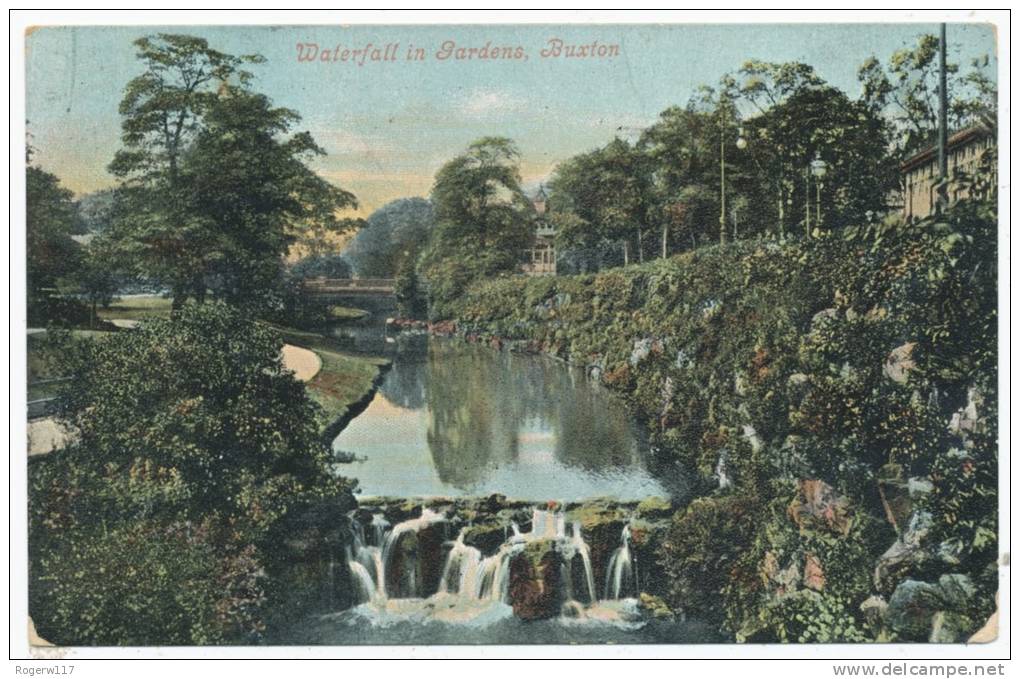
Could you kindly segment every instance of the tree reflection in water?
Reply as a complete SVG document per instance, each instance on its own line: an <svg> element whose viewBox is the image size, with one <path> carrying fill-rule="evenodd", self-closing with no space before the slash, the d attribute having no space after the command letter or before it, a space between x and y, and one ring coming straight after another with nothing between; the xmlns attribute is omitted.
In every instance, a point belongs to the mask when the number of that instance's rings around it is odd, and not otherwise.
<svg viewBox="0 0 1020 679"><path fill-rule="evenodd" d="M429 415L428 444L441 481L465 489L475 486L504 465L562 465L578 468L597 475L604 470L641 465L642 438L620 403L586 379L582 371L533 357L494 352L487 348L433 341L430 345L423 373Z"/></svg>
<svg viewBox="0 0 1020 679"><path fill-rule="evenodd" d="M487 347L405 334L386 338L383 327L376 326L376 352L392 357L393 364L373 402L334 440L334 448L352 453L358 459L336 471L359 481L362 495L416 496L501 493L513 498L533 500L571 500L600 496L634 499L669 493L657 476L649 473L646 462L648 446L640 428L631 422L624 405L584 376L583 372L541 357L495 351ZM364 328L364 344L369 347L371 328Z"/></svg>

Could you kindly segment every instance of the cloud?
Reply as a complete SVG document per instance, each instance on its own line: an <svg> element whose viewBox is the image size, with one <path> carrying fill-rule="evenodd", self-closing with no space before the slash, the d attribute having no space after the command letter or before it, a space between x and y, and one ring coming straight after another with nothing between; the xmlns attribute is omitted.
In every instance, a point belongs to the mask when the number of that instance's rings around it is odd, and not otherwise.
<svg viewBox="0 0 1020 679"><path fill-rule="evenodd" d="M509 113L519 112L525 109L527 103L524 99L505 90L484 88L478 88L467 93L459 102L458 109L465 116L471 118L480 118Z"/></svg>
<svg viewBox="0 0 1020 679"><path fill-rule="evenodd" d="M384 155L391 150L394 142L381 136L359 134L346 130L334 128L327 125L317 125L310 130L314 139L331 155L369 157Z"/></svg>

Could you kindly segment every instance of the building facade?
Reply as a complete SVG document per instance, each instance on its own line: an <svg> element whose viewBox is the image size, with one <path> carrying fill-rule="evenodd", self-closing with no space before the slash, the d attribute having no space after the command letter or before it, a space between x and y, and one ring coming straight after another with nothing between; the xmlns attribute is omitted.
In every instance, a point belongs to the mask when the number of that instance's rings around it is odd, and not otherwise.
<svg viewBox="0 0 1020 679"><path fill-rule="evenodd" d="M556 231L547 218L547 196L542 186L532 201L536 218L533 244L524 252L524 261L521 268L524 274L533 276L550 275L556 275L556 251L554 243Z"/></svg>
<svg viewBox="0 0 1020 679"><path fill-rule="evenodd" d="M907 159L900 167L904 187L903 204L903 214L909 220L922 219L934 214L938 195L939 172L937 146L932 146ZM948 199L952 202L966 198L968 194L967 187L954 178L961 173L973 174L978 168L985 152L996 144L994 131L984 126L971 126L951 135L947 141L947 159L949 182L947 189Z"/></svg>

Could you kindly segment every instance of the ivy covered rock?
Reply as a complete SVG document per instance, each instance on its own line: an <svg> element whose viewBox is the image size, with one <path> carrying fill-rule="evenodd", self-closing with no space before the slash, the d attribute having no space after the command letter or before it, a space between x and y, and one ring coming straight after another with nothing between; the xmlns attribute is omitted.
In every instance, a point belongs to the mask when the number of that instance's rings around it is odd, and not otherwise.
<svg viewBox="0 0 1020 679"><path fill-rule="evenodd" d="M511 559L510 566L509 597L515 616L522 620L540 620L554 617L560 614L564 600L564 586L561 580L564 562L562 554L558 551L554 540L538 540L528 543L525 548Z"/></svg>
<svg viewBox="0 0 1020 679"><path fill-rule="evenodd" d="M874 594L888 599L905 579L931 582L951 572L968 575L976 585L974 600L987 618L996 587L992 566L997 558L997 212L992 199L959 201L939 217L907 225L892 219L783 243L743 242L701 248L666 259L585 275L475 282L444 309L462 334L507 340L522 350L551 353L589 369L606 387L621 394L648 428L661 468L695 500L679 510L657 556L672 581L667 590L668 604L703 612L733 632L758 630L783 597L795 594L797 607L853 617L857 629L872 631L859 607Z"/></svg>

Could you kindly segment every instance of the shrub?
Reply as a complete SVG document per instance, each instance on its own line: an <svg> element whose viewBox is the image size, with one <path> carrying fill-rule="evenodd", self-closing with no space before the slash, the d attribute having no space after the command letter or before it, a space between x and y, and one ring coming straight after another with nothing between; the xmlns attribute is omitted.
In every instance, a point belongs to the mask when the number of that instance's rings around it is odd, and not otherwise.
<svg viewBox="0 0 1020 679"><path fill-rule="evenodd" d="M353 269L350 264L344 256L337 254L331 255L317 255L304 258L291 265L288 271L290 277L300 280L317 277L351 279Z"/></svg>
<svg viewBox="0 0 1020 679"><path fill-rule="evenodd" d="M721 623L726 611L721 604L726 587L732 582L739 557L749 548L759 521L761 508L753 498L730 495L725 497L695 499L686 509L676 514L660 549L660 563L671 582L667 598L672 606Z"/></svg>
<svg viewBox="0 0 1020 679"><path fill-rule="evenodd" d="M261 630L256 611L262 595L256 577L258 563L252 556L252 547L229 554L211 542L206 529L182 524L165 525L148 522L129 522L108 530L92 528L56 538L37 561L36 568L42 572L31 591L31 604L40 635L59 645L193 645L217 643L244 638Z"/></svg>
<svg viewBox="0 0 1020 679"><path fill-rule="evenodd" d="M261 586L255 573L273 570L276 547L296 518L319 514L325 522L354 506L350 483L331 474L327 447L319 435L315 406L300 383L281 366L281 341L274 331L224 304L186 306L168 319L147 320L134 330L72 347L70 382L61 397L61 417L79 433L74 444L34 464L30 478L31 612L41 632L62 643L218 643L259 631Z"/></svg>
<svg viewBox="0 0 1020 679"><path fill-rule="evenodd" d="M845 602L834 596L809 590L801 590L794 593L781 597L762 611L763 631L757 641L776 641L784 643L843 643L868 641L868 637L848 609Z"/></svg>

